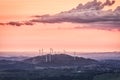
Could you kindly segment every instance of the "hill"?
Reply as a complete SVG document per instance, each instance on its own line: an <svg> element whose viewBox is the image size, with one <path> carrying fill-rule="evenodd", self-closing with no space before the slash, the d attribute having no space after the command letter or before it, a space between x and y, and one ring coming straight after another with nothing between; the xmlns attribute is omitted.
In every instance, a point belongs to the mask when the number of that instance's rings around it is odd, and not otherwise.
<svg viewBox="0 0 120 80"><path fill-rule="evenodd" d="M96 60L84 58L82 57L74 57L69 55L63 54L56 54L52 55L48 54L46 55L38 56L25 59L25 60L18 61L14 60L0 60L0 70L13 70L17 69L24 70L32 70L37 68L35 67L43 67L41 68L48 67L58 67L56 68L62 67L67 68L65 67L69 68L78 67L82 67L88 65L96 64L97 62Z"/></svg>
<svg viewBox="0 0 120 80"><path fill-rule="evenodd" d="M25 59L24 62L34 64L40 66L80 66L93 64L97 62L96 60L86 58L80 57L75 57L65 54L56 54L52 55L48 54L46 55L33 57L28 59Z"/></svg>
<svg viewBox="0 0 120 80"><path fill-rule="evenodd" d="M24 70L33 69L35 67L31 64L20 61L16 61L6 60L0 60L0 70L12 70L19 69Z"/></svg>

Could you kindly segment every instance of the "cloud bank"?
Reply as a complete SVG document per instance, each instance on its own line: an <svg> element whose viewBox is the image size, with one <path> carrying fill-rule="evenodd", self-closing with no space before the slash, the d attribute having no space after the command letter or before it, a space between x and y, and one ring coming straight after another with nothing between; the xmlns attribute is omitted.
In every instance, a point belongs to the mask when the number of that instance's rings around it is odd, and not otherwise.
<svg viewBox="0 0 120 80"><path fill-rule="evenodd" d="M80 4L75 8L74 8L71 10L59 13L55 15L48 15L38 16L34 16L37 18L30 21L35 22L50 23L58 23L65 22L80 23L90 23L97 22L112 23L110 24L114 23L115 24L120 22L120 6L117 7L114 11L110 10L105 11L102 9L106 6L110 6L114 4L116 2L114 1L105 0L107 1L105 3L99 2L101 1L94 0L94 1L86 3L85 5L81 4Z"/></svg>
<svg viewBox="0 0 120 80"><path fill-rule="evenodd" d="M104 10L102 9L106 6L110 6L114 4L116 2L114 1L106 0L103 4L101 1L93 0L95 1L87 2L87 3L83 5L84 4L80 4L75 8L71 9L71 10L58 13L59 14L52 15L46 14L48 15L39 15L32 17L35 19L32 19L26 22L12 22L4 23L0 23L0 25L12 25L16 26L27 25L33 25L35 23L51 23L49 24L56 23L61 23L65 22L76 23L95 24L113 25L117 28L119 28L120 26L119 27L120 23L120 6L119 6L114 10Z"/></svg>

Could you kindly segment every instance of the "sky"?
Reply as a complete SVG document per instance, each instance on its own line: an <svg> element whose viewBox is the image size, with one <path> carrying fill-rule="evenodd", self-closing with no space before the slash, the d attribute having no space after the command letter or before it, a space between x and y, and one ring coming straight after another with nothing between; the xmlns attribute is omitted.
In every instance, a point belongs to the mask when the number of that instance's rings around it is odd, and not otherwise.
<svg viewBox="0 0 120 80"><path fill-rule="evenodd" d="M46 50L47 51L49 51L49 48L53 48L53 49L58 51L63 50L73 51L88 52L103 52L120 51L120 1L116 0L63 0L50 0L52 1L44 0L0 0L0 51L37 51L42 48Z"/></svg>

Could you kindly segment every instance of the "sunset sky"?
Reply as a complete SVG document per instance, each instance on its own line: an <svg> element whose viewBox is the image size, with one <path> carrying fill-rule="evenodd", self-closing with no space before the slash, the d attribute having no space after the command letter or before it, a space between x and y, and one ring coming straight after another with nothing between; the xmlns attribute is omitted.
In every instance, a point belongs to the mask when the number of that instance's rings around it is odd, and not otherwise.
<svg viewBox="0 0 120 80"><path fill-rule="evenodd" d="M119 0L115 0L115 4L112 0L109 1L101 0L100 3L92 0L50 0L52 1L44 0L0 0L0 51L37 51L42 48L46 49L44 50L49 50L49 48L53 48L55 50L62 50L64 49L70 51L90 52L94 52L115 51L120 51L120 7L117 7L120 5L120 1ZM89 4L85 5L84 4L88 3ZM82 5L78 5L81 3Z"/></svg>

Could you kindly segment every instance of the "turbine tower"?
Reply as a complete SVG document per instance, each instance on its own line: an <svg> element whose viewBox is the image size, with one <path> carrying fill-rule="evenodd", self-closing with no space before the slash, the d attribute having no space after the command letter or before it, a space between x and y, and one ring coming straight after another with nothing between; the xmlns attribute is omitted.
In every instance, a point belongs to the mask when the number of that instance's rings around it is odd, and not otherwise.
<svg viewBox="0 0 120 80"><path fill-rule="evenodd" d="M63 50L63 54L66 54L68 52L65 50Z"/></svg>
<svg viewBox="0 0 120 80"><path fill-rule="evenodd" d="M45 58L46 64L48 61L48 56L47 53Z"/></svg>
<svg viewBox="0 0 120 80"><path fill-rule="evenodd" d="M39 56L41 54L41 50L39 50Z"/></svg>
<svg viewBox="0 0 120 80"><path fill-rule="evenodd" d="M74 52L74 62L76 59L76 52Z"/></svg>
<svg viewBox="0 0 120 80"><path fill-rule="evenodd" d="M52 57L53 49L51 47L50 50L49 61L50 63L52 61Z"/></svg>
<svg viewBox="0 0 120 80"><path fill-rule="evenodd" d="M41 50L41 55L44 55L43 48Z"/></svg>
<svg viewBox="0 0 120 80"><path fill-rule="evenodd" d="M46 54L45 57L45 61L47 64L48 60L48 54ZM43 48L42 51L43 53Z"/></svg>

